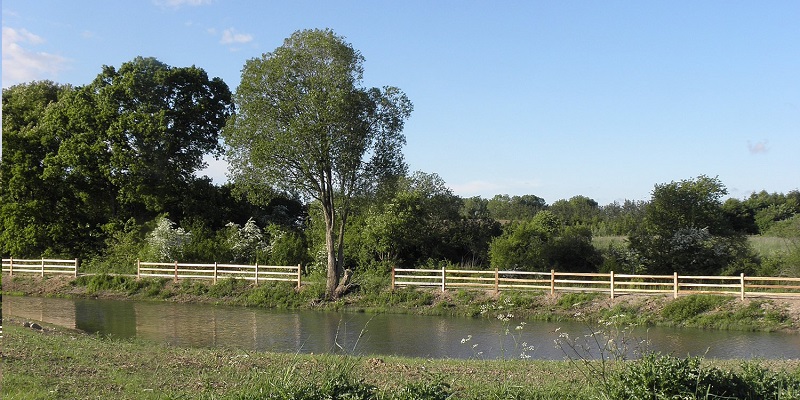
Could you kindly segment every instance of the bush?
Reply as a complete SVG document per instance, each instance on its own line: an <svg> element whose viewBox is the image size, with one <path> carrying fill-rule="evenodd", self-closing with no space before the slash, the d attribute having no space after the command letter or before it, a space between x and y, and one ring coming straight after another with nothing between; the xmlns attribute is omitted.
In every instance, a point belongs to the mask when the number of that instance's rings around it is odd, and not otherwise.
<svg viewBox="0 0 800 400"><path fill-rule="evenodd" d="M651 353L638 360L627 364L622 371L612 377L606 394L609 399L699 399L721 398L738 399L800 399L800 380L783 372L775 372L753 363L742 363L741 372L703 366L700 358L679 358Z"/></svg>

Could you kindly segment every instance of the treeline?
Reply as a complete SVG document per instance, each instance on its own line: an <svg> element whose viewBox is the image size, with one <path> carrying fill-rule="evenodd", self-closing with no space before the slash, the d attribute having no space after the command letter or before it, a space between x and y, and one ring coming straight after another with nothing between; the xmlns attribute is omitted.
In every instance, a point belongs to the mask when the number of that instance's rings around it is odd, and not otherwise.
<svg viewBox="0 0 800 400"><path fill-rule="evenodd" d="M304 202L295 194L274 192L269 197L248 196L243 186L213 184L209 178L196 176L203 167L203 156L223 154L220 134L235 111L228 85L197 67L175 68L151 58L137 58L116 68L105 66L91 84L77 87L45 81L17 85L3 90L3 153L0 168L0 252L6 257L81 257L85 267L101 271L130 271L135 259L272 263L284 265L303 263L309 272L325 271L325 226L319 201ZM382 182L370 195L352 196L342 263L350 269L387 269L392 266L435 267L443 265L485 269L646 272L782 274L800 276L800 193L755 193L745 199L724 199L728 191L718 179L705 176L655 185L651 199L601 205L584 195L549 203L534 195L460 198L434 173L415 172ZM746 239L747 234L785 237L792 251L770 258L756 255ZM599 248L592 243L595 236L623 236L626 241Z"/></svg>

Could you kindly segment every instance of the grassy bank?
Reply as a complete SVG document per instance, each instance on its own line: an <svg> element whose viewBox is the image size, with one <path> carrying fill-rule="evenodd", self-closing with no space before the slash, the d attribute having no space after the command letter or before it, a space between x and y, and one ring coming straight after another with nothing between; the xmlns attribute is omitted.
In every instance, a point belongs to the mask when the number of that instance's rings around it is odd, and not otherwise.
<svg viewBox="0 0 800 400"><path fill-rule="evenodd" d="M580 362L503 360L489 361L465 360L433 360L390 357L357 357L342 355L317 355L250 352L226 349L189 349L135 340L114 340L48 327L41 331L22 327L15 321L6 321L2 349L2 399L87 399L106 398L129 399L427 399L527 399L660 398L651 395L681 395L685 398L709 398L708 393L736 395L728 398L767 398L800 399L800 361L773 361L760 363L718 362L657 356L604 366L596 363L590 367Z"/></svg>
<svg viewBox="0 0 800 400"><path fill-rule="evenodd" d="M390 291L387 277L377 274L361 274L354 279L357 285L351 293L336 301L323 301L324 283L321 279L307 279L299 292L291 284L278 282L256 286L248 282L229 279L214 284L204 281L185 280L175 283L168 279L136 279L132 277L100 275L95 276L42 278L31 276L4 277L3 294L61 297L88 297L206 303L285 309L345 310L378 313L403 313L433 315L452 315L494 318L501 309L523 319L554 321L607 319L612 316L638 326L668 326L760 331L800 331L800 300L762 298L741 300L731 296L693 295L673 299L669 296L644 296L626 295L610 299L607 295L588 293L564 293L553 296L541 291L494 292L475 290L456 290L444 292L432 289L404 288Z"/></svg>
<svg viewBox="0 0 800 400"><path fill-rule="evenodd" d="M351 356L260 353L223 349L187 349L133 340L113 340L58 330L39 332L12 323L4 325L2 399L84 399L93 398L144 399L188 398L197 399L338 398L371 398L386 399L445 398L452 395L466 399L499 398L591 398L594 393L585 383L581 375L562 362L484 361L432 360L389 357L359 358Z"/></svg>

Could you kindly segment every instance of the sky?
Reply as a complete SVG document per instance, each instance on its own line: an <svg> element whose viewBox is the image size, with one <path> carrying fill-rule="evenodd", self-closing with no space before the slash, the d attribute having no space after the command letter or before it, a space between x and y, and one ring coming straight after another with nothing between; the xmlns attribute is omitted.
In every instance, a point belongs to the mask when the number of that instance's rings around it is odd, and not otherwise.
<svg viewBox="0 0 800 400"><path fill-rule="evenodd" d="M578 195L590 197L602 205L624 200L648 200L655 185L704 176L718 177L733 198L743 198L760 191L785 193L800 188L800 1L491 1L415 0L392 1L152 0L2 0L2 87L43 79L80 86L91 82L104 65L118 66L138 56L154 57L174 67L196 66L225 81L235 92L244 62L275 50L297 29L330 28L364 55L364 87L396 86L405 91L415 108L404 129L407 141L404 154L410 170L437 174L461 197L534 194L551 203ZM219 183L226 181L226 163L212 160L203 172Z"/></svg>

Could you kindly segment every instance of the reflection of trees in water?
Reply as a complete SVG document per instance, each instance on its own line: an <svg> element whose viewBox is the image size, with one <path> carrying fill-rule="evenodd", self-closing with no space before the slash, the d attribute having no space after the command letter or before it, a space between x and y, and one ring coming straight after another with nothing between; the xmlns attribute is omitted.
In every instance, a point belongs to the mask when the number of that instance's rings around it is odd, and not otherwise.
<svg viewBox="0 0 800 400"><path fill-rule="evenodd" d="M137 328L136 315L133 303L128 302L110 301L104 301L84 299L74 301L74 319L76 328L90 333L97 333L114 337L123 338L131 338L137 336Z"/></svg>
<svg viewBox="0 0 800 400"><path fill-rule="evenodd" d="M458 318L403 315L270 310L251 308L172 303L61 299L6 296L2 312L24 320L39 321L121 338L133 337L181 346L208 347L228 347L259 351L318 353L334 351L361 354L392 354L421 357L466 358L473 356L469 346L461 344L461 339L471 334L471 344L478 343L485 359L496 357L500 347L499 340L506 339L506 351L514 350L514 345L502 332L503 326L494 318ZM705 356L715 358L800 358L800 334L679 329L650 327L634 330L635 337L649 340L649 349L667 354ZM536 347L532 357L546 359L563 359L563 354L552 346L556 327L573 335L584 335L586 327L582 324L554 323L530 321L522 332L522 340Z"/></svg>

